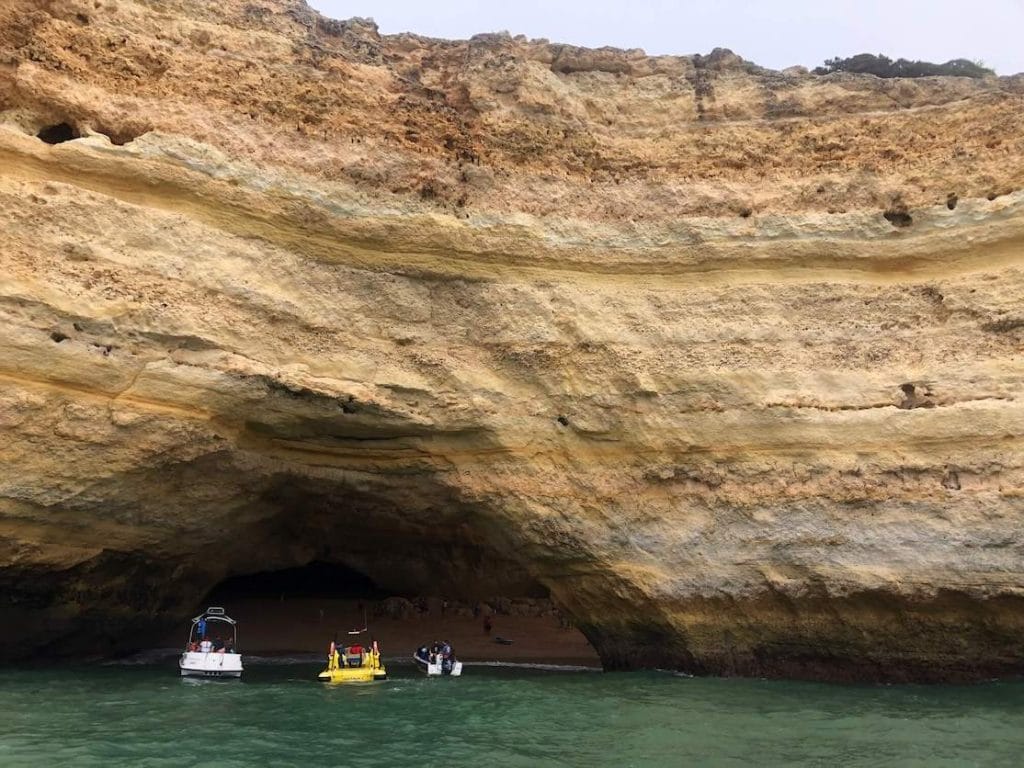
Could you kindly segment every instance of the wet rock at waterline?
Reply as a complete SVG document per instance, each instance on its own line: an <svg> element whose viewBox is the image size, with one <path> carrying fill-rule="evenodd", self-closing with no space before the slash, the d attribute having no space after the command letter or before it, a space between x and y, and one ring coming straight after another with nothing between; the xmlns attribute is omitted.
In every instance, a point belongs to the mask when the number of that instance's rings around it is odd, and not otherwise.
<svg viewBox="0 0 1024 768"><path fill-rule="evenodd" d="M549 596L589 638L608 667L660 666L709 673L874 679L978 677L1024 668L1024 473L1021 468L1024 221L1024 82L1019 78L894 80L768 72L731 54L650 58L637 51L591 51L493 34L455 42L380 35L370 22L330 22L296 1L14 3L0 9L0 594L1 658L114 653L141 647L189 615L208 591L227 577L330 561L358 571L387 595L445 595L460 600Z"/></svg>

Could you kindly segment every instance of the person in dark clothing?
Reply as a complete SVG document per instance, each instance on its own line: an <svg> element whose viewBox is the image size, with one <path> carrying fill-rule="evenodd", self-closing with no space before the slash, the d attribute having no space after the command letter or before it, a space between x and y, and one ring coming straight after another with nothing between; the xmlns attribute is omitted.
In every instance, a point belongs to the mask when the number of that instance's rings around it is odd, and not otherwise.
<svg viewBox="0 0 1024 768"><path fill-rule="evenodd" d="M214 638L212 646L212 650L215 652L221 652L225 649L225 644L222 638L219 635Z"/></svg>
<svg viewBox="0 0 1024 768"><path fill-rule="evenodd" d="M490 615L484 616L483 627L485 634L490 635L493 625L492 620Z"/></svg>

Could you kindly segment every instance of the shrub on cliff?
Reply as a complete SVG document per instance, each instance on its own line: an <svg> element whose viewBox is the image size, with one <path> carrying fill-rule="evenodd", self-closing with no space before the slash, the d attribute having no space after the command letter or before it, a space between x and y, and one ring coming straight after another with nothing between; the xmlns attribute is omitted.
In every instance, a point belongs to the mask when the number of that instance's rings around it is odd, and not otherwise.
<svg viewBox="0 0 1024 768"><path fill-rule="evenodd" d="M894 61L887 56L863 53L847 58L835 58L826 60L822 66L816 68L813 73L821 75L837 72L845 72L871 74L885 78L903 77L950 76L958 76L978 78L995 75L994 70L985 67L980 63L961 58L948 61L942 64L920 61L912 61L901 58Z"/></svg>

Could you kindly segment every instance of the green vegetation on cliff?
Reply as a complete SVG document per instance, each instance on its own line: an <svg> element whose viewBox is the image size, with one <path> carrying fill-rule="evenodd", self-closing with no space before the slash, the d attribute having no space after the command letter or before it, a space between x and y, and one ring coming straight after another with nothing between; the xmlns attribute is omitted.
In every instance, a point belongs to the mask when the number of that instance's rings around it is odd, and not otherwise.
<svg viewBox="0 0 1024 768"><path fill-rule="evenodd" d="M984 67L981 63L962 58L950 60L942 64L920 61L913 61L901 58L894 61L886 56L863 53L847 58L835 58L826 60L822 66L816 68L813 73L821 75L839 72L870 74L885 78L904 77L908 78L934 76L959 76L977 78L996 75L993 69Z"/></svg>

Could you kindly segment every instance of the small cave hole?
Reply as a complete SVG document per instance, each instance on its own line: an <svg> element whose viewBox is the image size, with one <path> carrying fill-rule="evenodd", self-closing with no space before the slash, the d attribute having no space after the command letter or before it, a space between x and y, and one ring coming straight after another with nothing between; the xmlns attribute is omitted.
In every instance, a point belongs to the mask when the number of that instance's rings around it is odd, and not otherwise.
<svg viewBox="0 0 1024 768"><path fill-rule="evenodd" d="M140 136L148 132L151 128L125 127L116 128L111 126L101 124L96 128L97 132L101 133L107 136L112 144L118 146L123 146L130 143Z"/></svg>
<svg viewBox="0 0 1024 768"><path fill-rule="evenodd" d="M739 210L739 216L742 218L749 218L753 214L753 210L749 207L744 207Z"/></svg>
<svg viewBox="0 0 1024 768"><path fill-rule="evenodd" d="M933 408L937 406L933 398L933 394L929 385L922 385L923 391L913 383L905 383L900 385L900 389L903 394L903 399L898 405L899 409L909 410L919 408Z"/></svg>
<svg viewBox="0 0 1024 768"><path fill-rule="evenodd" d="M895 227L902 228L909 227L913 222L912 216L906 210L890 209L883 213L884 218L888 221Z"/></svg>
<svg viewBox="0 0 1024 768"><path fill-rule="evenodd" d="M953 210L957 207L959 196L955 193L951 193L947 196L946 205L949 210Z"/></svg>
<svg viewBox="0 0 1024 768"><path fill-rule="evenodd" d="M80 138L79 131L66 121L58 124L53 125L42 128L36 135L39 139L48 144L54 145Z"/></svg>
<svg viewBox="0 0 1024 768"><path fill-rule="evenodd" d="M961 485L958 472L948 468L944 473L941 481L941 485L948 490L961 490Z"/></svg>
<svg viewBox="0 0 1024 768"><path fill-rule="evenodd" d="M570 422L567 416L563 415L559 415L557 418L557 422L562 426L568 426Z"/></svg>
<svg viewBox="0 0 1024 768"><path fill-rule="evenodd" d="M51 340L58 344L68 339L69 336L59 331L52 331L50 335Z"/></svg>

